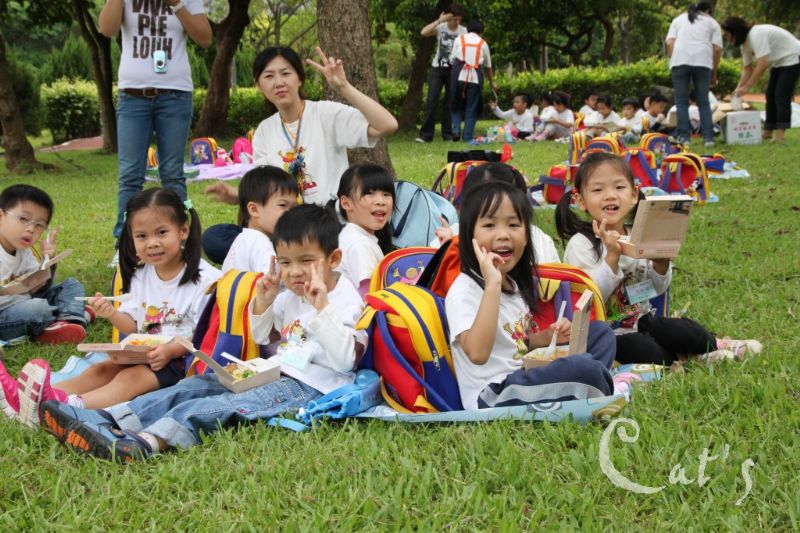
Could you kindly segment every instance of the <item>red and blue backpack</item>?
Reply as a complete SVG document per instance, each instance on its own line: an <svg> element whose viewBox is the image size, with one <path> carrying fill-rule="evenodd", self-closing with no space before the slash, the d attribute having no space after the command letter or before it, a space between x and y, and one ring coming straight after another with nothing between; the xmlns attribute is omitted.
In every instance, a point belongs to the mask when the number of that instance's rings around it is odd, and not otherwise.
<svg viewBox="0 0 800 533"><path fill-rule="evenodd" d="M657 187L659 182L658 177L658 168L655 154L650 150L643 148L626 148L621 154L626 163L628 164L639 186L644 187Z"/></svg>
<svg viewBox="0 0 800 533"><path fill-rule="evenodd" d="M670 194L685 194L691 196L700 206L708 201L711 191L710 184L704 162L700 156L696 154L686 152L667 156L662 159L660 188Z"/></svg>

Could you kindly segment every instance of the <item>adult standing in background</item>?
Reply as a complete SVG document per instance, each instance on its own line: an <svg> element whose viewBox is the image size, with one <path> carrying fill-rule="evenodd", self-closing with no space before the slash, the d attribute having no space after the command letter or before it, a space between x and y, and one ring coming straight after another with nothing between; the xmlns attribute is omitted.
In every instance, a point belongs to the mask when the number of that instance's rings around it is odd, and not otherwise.
<svg viewBox="0 0 800 533"><path fill-rule="evenodd" d="M432 142L435 133L436 113L442 88L444 88L444 98L443 113L441 119L441 131L443 140L448 141L452 140L452 126L450 89L451 61L450 56L454 41L462 35L467 33L467 29L460 24L463 13L460 4L452 3L446 12L441 13L438 19L425 26L421 31L422 37L437 37L437 46L428 80L428 89L424 119L416 142Z"/></svg>
<svg viewBox="0 0 800 533"><path fill-rule="evenodd" d="M193 85L186 47L186 35L203 48L210 47L212 40L212 31L204 10L204 0L163 0L159 2L120 0L107 0L98 18L99 31L111 39L121 30L121 54L118 77L117 129L118 139L118 194L117 221L113 231L114 237L119 239L123 224L123 217L129 198L143 189L148 149L154 132L156 139L160 179L163 187L174 190L186 201L186 182L183 170L185 150L193 111L192 91Z"/></svg>
<svg viewBox="0 0 800 533"><path fill-rule="evenodd" d="M685 144L689 142L691 130L689 115L689 105L690 83L694 83L694 92L700 115L701 130L706 147L714 146L714 135L711 109L708 96L710 86L716 83L716 71L720 60L723 43L720 26L711 15L712 8L710 2L702 1L690 6L687 10L672 21L666 39L666 50L669 57L677 111L677 136L680 142Z"/></svg>
<svg viewBox="0 0 800 533"><path fill-rule="evenodd" d="M489 47L482 37L484 27L481 21L471 21L467 27L467 34L461 36L455 41L451 54L451 58L453 66L451 74L451 88L453 128L453 141L459 140L459 136L463 133L463 141L468 142L472 141L478 116L483 106L483 85L484 75L487 79L491 88L496 94L497 86L493 79L493 73ZM461 125L462 117L464 121L462 133Z"/></svg>
<svg viewBox="0 0 800 533"><path fill-rule="evenodd" d="M773 131L775 141L783 141L785 130L791 128L791 104L800 72L800 41L785 29L772 25L750 25L744 20L738 17L729 17L723 22L722 29L727 40L741 48L743 68L739 82L732 95L741 97L753 88L765 70L770 69L770 75L766 92L766 119L764 125L763 139L767 140L773 138Z"/></svg>

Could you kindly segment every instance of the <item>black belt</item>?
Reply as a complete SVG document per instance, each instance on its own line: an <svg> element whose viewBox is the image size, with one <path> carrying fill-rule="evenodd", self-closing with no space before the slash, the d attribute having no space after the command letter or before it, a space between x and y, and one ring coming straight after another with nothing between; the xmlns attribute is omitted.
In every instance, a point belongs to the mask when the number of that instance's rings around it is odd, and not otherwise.
<svg viewBox="0 0 800 533"><path fill-rule="evenodd" d="M121 92L129 96L147 98L154 98L160 95L177 93L182 91L171 89L166 89L147 87L149 88L129 88L121 89Z"/></svg>

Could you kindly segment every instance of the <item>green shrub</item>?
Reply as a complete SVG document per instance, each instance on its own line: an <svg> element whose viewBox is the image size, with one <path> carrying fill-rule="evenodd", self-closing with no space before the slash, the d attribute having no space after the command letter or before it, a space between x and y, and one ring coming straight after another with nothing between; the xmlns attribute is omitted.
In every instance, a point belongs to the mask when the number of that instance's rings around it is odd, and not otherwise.
<svg viewBox="0 0 800 533"><path fill-rule="evenodd" d="M91 63L92 59L86 42L81 37L69 34L62 47L53 49L40 71L40 79L42 83L49 84L62 78L91 80L93 76Z"/></svg>
<svg viewBox="0 0 800 533"><path fill-rule="evenodd" d="M209 68L203 55L198 52L198 48L194 46L187 46L187 53L191 71L193 84L196 87L204 87L208 86L210 78Z"/></svg>
<svg viewBox="0 0 800 533"><path fill-rule="evenodd" d="M13 89L26 133L35 136L40 135L42 122L40 100L40 84L34 67L28 64L17 61L12 51L7 56L9 72Z"/></svg>
<svg viewBox="0 0 800 533"><path fill-rule="evenodd" d="M49 85L44 85L41 89L42 105L45 116L45 125L52 131L54 143L58 143L72 138L87 137L99 135L100 130L99 106L96 85L92 82L81 80L75 80L61 79Z"/></svg>

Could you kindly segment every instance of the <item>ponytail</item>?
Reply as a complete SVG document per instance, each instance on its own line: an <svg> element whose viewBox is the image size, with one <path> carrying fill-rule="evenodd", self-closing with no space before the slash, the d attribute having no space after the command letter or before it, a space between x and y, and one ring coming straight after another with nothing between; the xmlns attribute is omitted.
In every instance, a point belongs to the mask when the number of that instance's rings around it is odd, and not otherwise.
<svg viewBox="0 0 800 533"><path fill-rule="evenodd" d="M690 23L694 23L700 14L706 14L710 15L712 10L711 2L705 1L701 1L697 3L689 6L687 10L687 15Z"/></svg>
<svg viewBox="0 0 800 533"><path fill-rule="evenodd" d="M558 202L555 209L555 222L556 230L564 246L575 234L580 234L586 237L591 243L597 260L600 260L602 256L602 241L595 235L591 221L582 220L573 210L571 206L572 195L571 191L567 191Z"/></svg>

